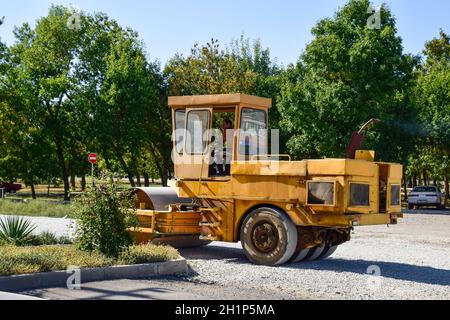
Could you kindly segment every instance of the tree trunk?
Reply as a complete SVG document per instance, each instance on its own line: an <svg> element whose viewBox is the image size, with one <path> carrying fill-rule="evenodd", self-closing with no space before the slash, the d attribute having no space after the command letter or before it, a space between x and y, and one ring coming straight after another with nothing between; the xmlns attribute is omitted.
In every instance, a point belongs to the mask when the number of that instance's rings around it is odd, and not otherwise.
<svg viewBox="0 0 450 320"><path fill-rule="evenodd" d="M163 156L159 157L154 148L151 145L150 150L151 154L152 152L153 159L155 159L157 168L161 181L162 186L165 187L167 186L167 173L166 164ZM160 161L156 160L159 159Z"/></svg>
<svg viewBox="0 0 450 320"><path fill-rule="evenodd" d="M448 204L448 201L450 196L450 192L449 179L446 175L445 180L445 206L449 205Z"/></svg>
<svg viewBox="0 0 450 320"><path fill-rule="evenodd" d="M33 182L32 182L30 186L31 187L32 199L36 200L36 195L35 186Z"/></svg>
<svg viewBox="0 0 450 320"><path fill-rule="evenodd" d="M133 174L132 175L131 171L127 165L125 161L121 155L117 155L117 159L118 158L123 170L124 170L128 177L128 179L130 183L131 187L135 187L136 186Z"/></svg>
<svg viewBox="0 0 450 320"><path fill-rule="evenodd" d="M148 173L144 172L143 174L144 178L144 185L145 187L149 187L150 185L150 179Z"/></svg>
<svg viewBox="0 0 450 320"><path fill-rule="evenodd" d="M64 186L64 201L70 201L69 190L70 189L68 173L62 148L61 141L57 138L56 137L55 141L57 157L59 165L61 170Z"/></svg>
<svg viewBox="0 0 450 320"><path fill-rule="evenodd" d="M139 172L137 170L136 174L136 178L137 186L140 187L141 187L141 177Z"/></svg>
<svg viewBox="0 0 450 320"><path fill-rule="evenodd" d="M83 192L86 191L86 175L84 174L82 174L81 179L81 188Z"/></svg>
<svg viewBox="0 0 450 320"><path fill-rule="evenodd" d="M428 186L429 182L428 184L428 178L427 173L425 170L423 173L423 177L424 185Z"/></svg>
<svg viewBox="0 0 450 320"><path fill-rule="evenodd" d="M70 182L72 190L75 191L76 189L76 178L74 174L71 174L70 177Z"/></svg>

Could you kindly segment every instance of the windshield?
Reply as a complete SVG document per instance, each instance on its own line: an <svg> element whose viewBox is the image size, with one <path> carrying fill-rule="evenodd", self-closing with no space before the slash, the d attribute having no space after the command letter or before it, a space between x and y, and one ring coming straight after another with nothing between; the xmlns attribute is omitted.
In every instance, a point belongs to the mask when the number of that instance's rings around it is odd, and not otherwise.
<svg viewBox="0 0 450 320"><path fill-rule="evenodd" d="M413 192L435 192L437 191L436 187L424 186L420 186L422 187L415 187L413 190Z"/></svg>

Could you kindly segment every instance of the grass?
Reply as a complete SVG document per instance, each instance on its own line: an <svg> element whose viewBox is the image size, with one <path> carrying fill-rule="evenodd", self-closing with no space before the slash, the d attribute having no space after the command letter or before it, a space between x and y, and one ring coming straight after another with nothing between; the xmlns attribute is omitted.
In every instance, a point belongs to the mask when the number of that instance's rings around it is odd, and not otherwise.
<svg viewBox="0 0 450 320"><path fill-rule="evenodd" d="M172 247L166 246L147 244L148 245L138 245L132 246L125 250L121 253L118 260L120 264L141 264L146 263L167 261L176 259L179 255L178 251Z"/></svg>
<svg viewBox="0 0 450 320"><path fill-rule="evenodd" d="M73 245L44 246L30 247L0 246L0 276L6 276L41 272L60 271L66 270L70 266L76 266L82 268L92 268L116 265L127 265L145 263L162 262L176 259L179 255L177 250L171 247L165 246L147 245L133 246L122 252L118 259L112 259L96 252L81 251Z"/></svg>
<svg viewBox="0 0 450 320"><path fill-rule="evenodd" d="M17 202L6 200L0 200L0 215L10 215L33 216L56 217L72 217L71 212L70 205L60 203L55 201L33 200L29 200L25 202Z"/></svg>

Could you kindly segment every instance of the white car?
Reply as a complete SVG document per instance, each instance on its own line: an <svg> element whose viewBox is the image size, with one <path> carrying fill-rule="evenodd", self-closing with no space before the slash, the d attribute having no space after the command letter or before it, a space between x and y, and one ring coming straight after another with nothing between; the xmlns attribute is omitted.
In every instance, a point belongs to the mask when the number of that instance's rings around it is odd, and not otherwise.
<svg viewBox="0 0 450 320"><path fill-rule="evenodd" d="M438 187L434 186L416 186L411 192L408 197L408 205L409 209L414 209L415 207L426 206L434 206L439 209L444 209L443 202L444 198Z"/></svg>

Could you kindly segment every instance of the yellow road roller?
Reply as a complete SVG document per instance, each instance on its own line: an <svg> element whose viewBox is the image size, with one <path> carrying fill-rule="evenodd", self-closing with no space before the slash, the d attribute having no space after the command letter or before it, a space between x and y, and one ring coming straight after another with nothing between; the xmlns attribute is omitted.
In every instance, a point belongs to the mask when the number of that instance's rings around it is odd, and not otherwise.
<svg viewBox="0 0 450 320"><path fill-rule="evenodd" d="M398 219L403 217L401 211L401 190L402 168L401 164L376 162L374 151L359 150L363 140L363 131L376 120L369 121L359 132L354 133L345 158L292 161L289 155L275 154L272 149L276 139L268 130L268 111L272 104L271 99L241 94L210 95L169 97L168 103L172 111L174 179L167 188L136 188L138 227L130 230L136 242L166 243L176 247L203 246L213 241L232 242L241 242L245 254L252 263L264 265L277 265L322 259L331 256L340 244L350 240L351 231L355 226L396 224Z"/></svg>

